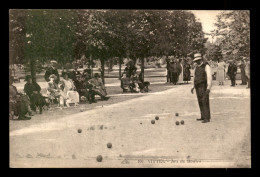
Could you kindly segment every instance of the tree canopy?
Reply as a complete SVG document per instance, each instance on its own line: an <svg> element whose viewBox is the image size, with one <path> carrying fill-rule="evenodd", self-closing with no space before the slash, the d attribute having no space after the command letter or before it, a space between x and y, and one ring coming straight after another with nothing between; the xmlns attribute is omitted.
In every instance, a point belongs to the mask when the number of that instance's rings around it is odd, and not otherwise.
<svg viewBox="0 0 260 177"><path fill-rule="evenodd" d="M87 58L91 57L94 60L100 60L104 69L104 61L113 58L130 58L134 60L152 56L158 57L172 55L180 57L184 57L193 52L205 52L204 44L207 39L205 39L201 23L197 21L193 13L189 11L179 10L175 10L171 11L167 10L76 10L42 10L14 10L10 11L10 51L14 51L15 55L18 56L20 62L25 64L29 63L32 68L34 65L35 61L42 63L48 62L50 60L55 59L62 65L79 58L84 54Z"/></svg>
<svg viewBox="0 0 260 177"><path fill-rule="evenodd" d="M228 56L231 59L239 59L239 57L245 57L249 58L250 56L250 15L249 11L243 10L236 10L234 11L227 11L223 12L217 17L217 21L215 24L217 28L214 32L213 30L213 36L217 38L216 42L220 47L222 51L223 54Z"/></svg>

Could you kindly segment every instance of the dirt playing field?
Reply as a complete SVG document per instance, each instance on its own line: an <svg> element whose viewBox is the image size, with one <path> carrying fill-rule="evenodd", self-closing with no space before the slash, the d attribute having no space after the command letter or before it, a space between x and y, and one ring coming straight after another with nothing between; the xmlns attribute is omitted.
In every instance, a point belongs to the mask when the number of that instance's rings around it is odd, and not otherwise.
<svg viewBox="0 0 260 177"><path fill-rule="evenodd" d="M62 111L54 107L40 115L36 115L29 121L10 120L10 167L118 167L125 168L158 167L187 168L191 167L246 168L251 167L251 146L250 123L250 89L246 89L245 86L230 87L230 80L226 81L224 86L218 86L215 80L210 95L211 122L204 124L196 120L200 115L196 95L190 93L191 84L183 85L175 85L165 84L165 78L150 79L152 92L141 94L122 94L119 85L119 81L115 80L107 86L111 99L106 102L100 101L92 105L84 104L74 108L68 108ZM99 154L103 157L102 162L97 162L96 158ZM184 120L184 125L175 125L176 121ZM112 148L107 148L107 143L112 143ZM159 120L154 119L159 115ZM155 120L155 125L150 121ZM79 128L82 132L78 133Z"/></svg>

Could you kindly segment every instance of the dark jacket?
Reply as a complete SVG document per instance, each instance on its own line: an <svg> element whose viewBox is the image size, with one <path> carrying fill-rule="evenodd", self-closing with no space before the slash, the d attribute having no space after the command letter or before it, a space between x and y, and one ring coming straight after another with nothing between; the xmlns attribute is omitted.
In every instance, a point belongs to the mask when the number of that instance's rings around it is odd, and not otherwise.
<svg viewBox="0 0 260 177"><path fill-rule="evenodd" d="M41 87L35 82L31 82L33 83L26 83L24 87L24 92L27 93L25 94L29 96L30 99L34 91L37 91L39 94L41 90Z"/></svg>
<svg viewBox="0 0 260 177"><path fill-rule="evenodd" d="M134 66L127 66L124 70L125 74L126 72L126 77L130 78L133 73L133 71L136 71L138 69Z"/></svg>
<svg viewBox="0 0 260 177"><path fill-rule="evenodd" d="M201 84L207 84L207 74L205 70L206 65L204 62L201 66L197 66L195 69L194 85L197 86Z"/></svg>
<svg viewBox="0 0 260 177"><path fill-rule="evenodd" d="M58 70L51 67L49 67L46 71L44 77L47 82L49 82L50 81L49 76L52 74L56 75L57 79L55 82L58 83L60 79L59 76Z"/></svg>
<svg viewBox="0 0 260 177"><path fill-rule="evenodd" d="M169 71L178 73L178 74L182 72L182 69L180 63L176 62L172 62L171 64L170 62Z"/></svg>
<svg viewBox="0 0 260 177"><path fill-rule="evenodd" d="M237 70L237 66L234 64L230 64L228 68L228 70L227 74L230 75L236 75Z"/></svg>

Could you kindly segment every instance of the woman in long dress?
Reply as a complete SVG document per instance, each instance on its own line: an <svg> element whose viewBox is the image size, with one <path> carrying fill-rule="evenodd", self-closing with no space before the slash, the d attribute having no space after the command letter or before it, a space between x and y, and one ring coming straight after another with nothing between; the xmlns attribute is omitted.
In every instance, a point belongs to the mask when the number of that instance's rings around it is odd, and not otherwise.
<svg viewBox="0 0 260 177"><path fill-rule="evenodd" d="M178 82L176 83L180 84L183 84L183 65L181 61L180 63L178 59L177 61L179 64L181 68L181 71L178 78Z"/></svg>
<svg viewBox="0 0 260 177"><path fill-rule="evenodd" d="M60 92L60 88L59 90L58 84L55 83L55 79L57 79L56 75L52 74L49 77L50 81L46 84L48 84L47 89L47 96L52 100L52 104L54 100L57 102L59 102Z"/></svg>
<svg viewBox="0 0 260 177"><path fill-rule="evenodd" d="M219 63L218 62L217 70L217 74L216 78L219 83L219 85L224 85L225 73L225 62L221 59Z"/></svg>

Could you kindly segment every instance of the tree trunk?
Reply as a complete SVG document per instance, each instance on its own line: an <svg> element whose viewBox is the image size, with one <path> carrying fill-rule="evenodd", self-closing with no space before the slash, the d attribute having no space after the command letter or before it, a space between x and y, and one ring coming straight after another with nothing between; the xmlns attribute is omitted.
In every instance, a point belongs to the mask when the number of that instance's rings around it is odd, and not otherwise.
<svg viewBox="0 0 260 177"><path fill-rule="evenodd" d="M105 85L104 74L104 68L105 64L104 59L100 59L101 61L101 78L104 85Z"/></svg>
<svg viewBox="0 0 260 177"><path fill-rule="evenodd" d="M35 65L35 61L32 59L30 59L30 68L32 80L34 82L36 82L36 78Z"/></svg>
<svg viewBox="0 0 260 177"><path fill-rule="evenodd" d="M141 81L144 82L144 57L142 57L141 60Z"/></svg>
<svg viewBox="0 0 260 177"><path fill-rule="evenodd" d="M121 71L122 63L122 59L123 58L119 57L119 80L121 80Z"/></svg>

